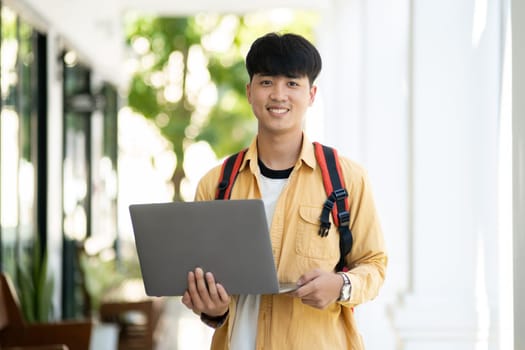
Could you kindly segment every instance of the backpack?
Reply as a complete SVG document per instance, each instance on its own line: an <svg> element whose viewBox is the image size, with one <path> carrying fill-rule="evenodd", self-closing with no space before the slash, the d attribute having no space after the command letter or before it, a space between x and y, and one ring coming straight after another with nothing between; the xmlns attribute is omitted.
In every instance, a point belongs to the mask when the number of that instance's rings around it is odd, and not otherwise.
<svg viewBox="0 0 525 350"><path fill-rule="evenodd" d="M331 224L329 220L330 213L332 213L333 220L338 229L340 237L339 240L340 258L336 266L336 271L343 271L345 268L345 256L350 252L353 241L352 234L349 226L350 220L348 197L348 193L345 187L339 162L337 151L333 148L315 142L313 142L317 162L321 169L324 187L328 197L323 206L320 217L320 226L318 234L322 237L327 237ZM223 162L215 199L220 200L225 200L230 199L231 191L236 179L247 149L243 150L230 156Z"/></svg>

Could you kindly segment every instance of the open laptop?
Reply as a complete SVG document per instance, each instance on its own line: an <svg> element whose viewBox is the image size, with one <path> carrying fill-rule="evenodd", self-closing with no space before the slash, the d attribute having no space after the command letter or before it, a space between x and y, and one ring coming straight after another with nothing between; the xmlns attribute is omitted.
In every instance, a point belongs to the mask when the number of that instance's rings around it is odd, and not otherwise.
<svg viewBox="0 0 525 350"><path fill-rule="evenodd" d="M274 294L291 291L297 288L295 283L279 284L277 277L263 201L255 198L247 200L217 200L211 201L134 204L129 207L137 251L146 293L151 296L182 296L187 288L187 273L200 266L205 272L212 272L217 282L221 283L230 295L241 294Z"/></svg>

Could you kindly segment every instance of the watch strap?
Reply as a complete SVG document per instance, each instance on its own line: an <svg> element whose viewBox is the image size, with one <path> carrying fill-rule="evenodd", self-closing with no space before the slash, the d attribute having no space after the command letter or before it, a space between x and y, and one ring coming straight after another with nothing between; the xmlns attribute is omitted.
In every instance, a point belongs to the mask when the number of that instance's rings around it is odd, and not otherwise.
<svg viewBox="0 0 525 350"><path fill-rule="evenodd" d="M350 279L346 273L342 272L338 272L338 273L343 279L343 285L341 288L340 297L339 295L338 301L343 302L348 301L350 297L351 287L351 283ZM347 296L344 295L343 291L347 288L349 289L349 292Z"/></svg>
<svg viewBox="0 0 525 350"><path fill-rule="evenodd" d="M201 313L200 318L202 322L210 327L214 328L218 328L222 326L225 322L228 316L229 312L229 310L227 311L223 315L217 316L211 316L204 313Z"/></svg>

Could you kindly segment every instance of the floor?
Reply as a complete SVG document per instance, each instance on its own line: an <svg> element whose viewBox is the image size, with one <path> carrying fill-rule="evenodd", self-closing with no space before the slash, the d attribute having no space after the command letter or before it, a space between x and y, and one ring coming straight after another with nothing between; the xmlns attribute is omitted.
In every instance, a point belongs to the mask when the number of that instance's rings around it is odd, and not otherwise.
<svg viewBox="0 0 525 350"><path fill-rule="evenodd" d="M174 297L167 300L166 307L162 320L160 320L157 346L156 350L200 350L209 349L213 329L205 325L200 321L199 317L185 307L181 302L179 297Z"/></svg>

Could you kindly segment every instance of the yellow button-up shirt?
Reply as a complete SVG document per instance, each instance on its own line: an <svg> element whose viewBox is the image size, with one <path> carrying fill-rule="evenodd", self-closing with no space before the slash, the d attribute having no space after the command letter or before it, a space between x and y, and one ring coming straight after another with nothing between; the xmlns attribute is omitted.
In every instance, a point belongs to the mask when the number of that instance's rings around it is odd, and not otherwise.
<svg viewBox="0 0 525 350"><path fill-rule="evenodd" d="M354 318L353 307L374 298L383 284L387 260L383 237L366 173L364 169L351 160L340 156L340 162L349 198L351 222L350 226L353 237L352 250L346 257L352 288L350 301L343 303L334 303L322 310L303 304L300 299L283 294L261 296L257 330L256 349L268 349L277 350L294 349L307 350L364 349ZM277 202L270 230L274 258L280 282L295 282L305 272L315 269L333 271L339 259L339 233L331 218L332 224L327 237L320 237L318 233L322 208L327 197L323 184L320 168L317 163L312 145L304 135L300 156ZM261 198L256 140L254 140L247 151L231 194L231 199ZM236 297L232 296L228 318L215 332L212 342L212 350L229 349L229 341L235 316ZM200 181L196 194L196 200L213 200L216 192L221 167L217 166L208 172Z"/></svg>

